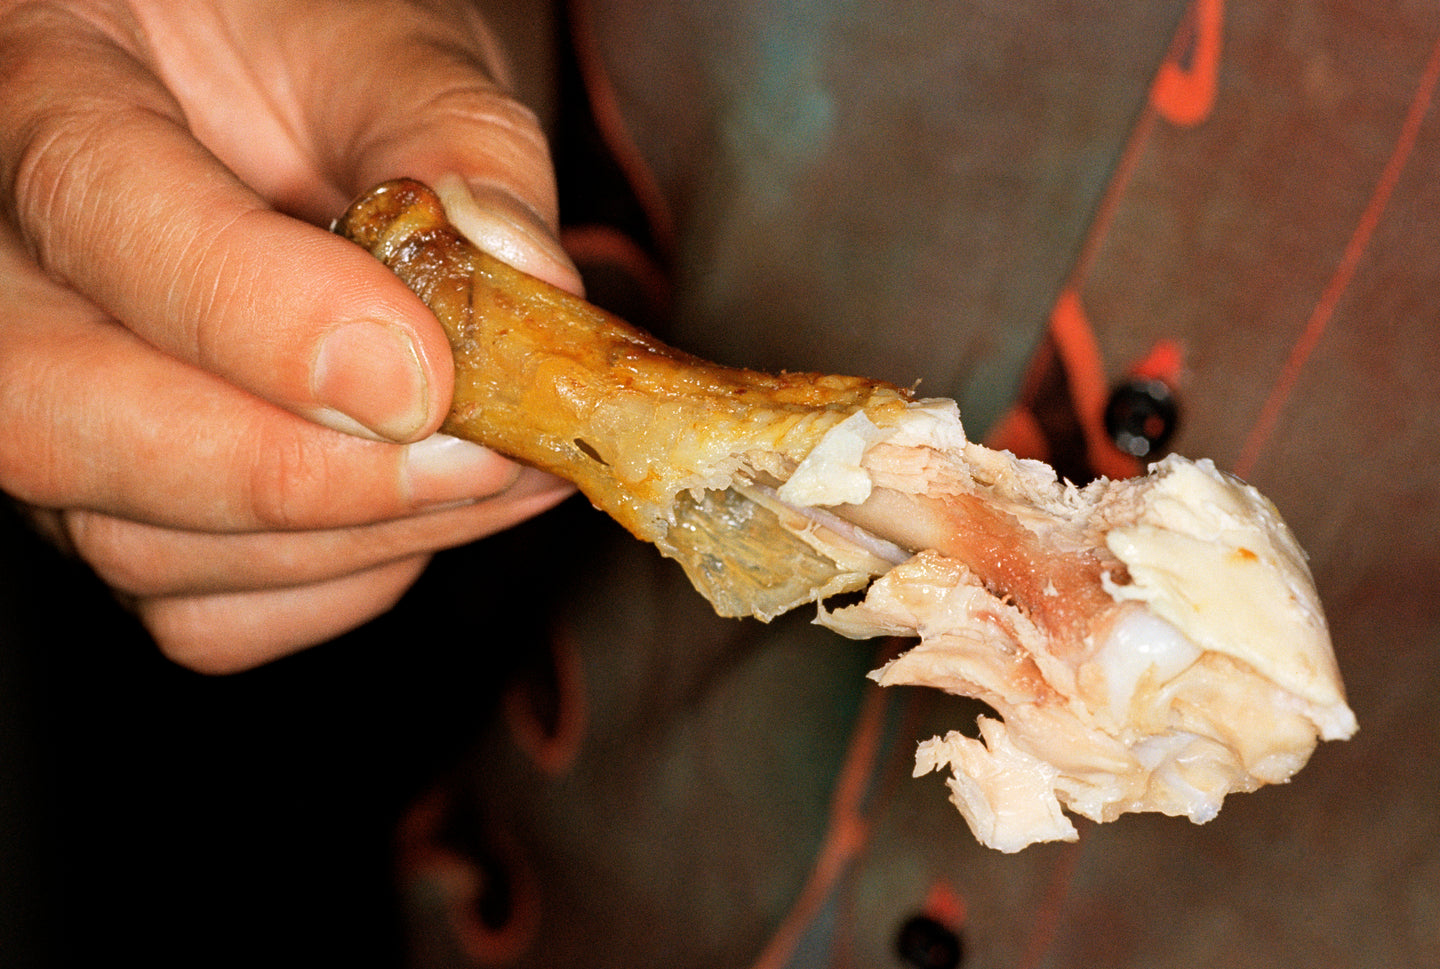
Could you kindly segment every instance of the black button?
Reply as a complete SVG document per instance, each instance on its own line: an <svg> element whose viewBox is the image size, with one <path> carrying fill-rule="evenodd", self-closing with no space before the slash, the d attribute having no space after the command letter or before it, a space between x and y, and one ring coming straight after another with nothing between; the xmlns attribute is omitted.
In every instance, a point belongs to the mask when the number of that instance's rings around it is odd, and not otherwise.
<svg viewBox="0 0 1440 969"><path fill-rule="evenodd" d="M1105 428L1115 446L1125 453L1138 457L1156 456L1172 436L1178 420L1178 405L1170 388L1164 381L1154 378L1136 378L1120 385L1111 394L1104 413Z"/></svg>
<svg viewBox="0 0 1440 969"><path fill-rule="evenodd" d="M956 969L960 964L963 953L962 939L955 931L928 915L920 914L909 919L902 927L897 938L897 952L906 965L920 969Z"/></svg>

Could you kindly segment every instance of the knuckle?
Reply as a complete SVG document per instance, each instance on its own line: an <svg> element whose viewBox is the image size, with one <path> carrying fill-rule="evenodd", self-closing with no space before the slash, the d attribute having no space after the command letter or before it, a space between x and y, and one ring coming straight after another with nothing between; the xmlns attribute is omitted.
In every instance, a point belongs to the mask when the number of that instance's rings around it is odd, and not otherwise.
<svg viewBox="0 0 1440 969"><path fill-rule="evenodd" d="M15 159L9 183L9 195L15 207L16 222L25 241L42 267L54 275L64 276L63 266L57 265L62 250L54 241L85 209L86 184L90 181L87 170L93 157L100 119L93 124L84 112L45 115L32 122Z"/></svg>
<svg viewBox="0 0 1440 969"><path fill-rule="evenodd" d="M443 130L464 130L468 128L484 133L481 140L491 158L506 168L531 169L549 165L549 146L537 116L529 107L494 88L482 85L469 85L444 89L432 99L423 115L429 123Z"/></svg>
<svg viewBox="0 0 1440 969"><path fill-rule="evenodd" d="M287 428L274 433L263 433L255 438L247 480L247 507L255 523L263 529L285 531L319 526L333 514L332 505L334 498L331 492L332 456L320 434L292 433Z"/></svg>
<svg viewBox="0 0 1440 969"><path fill-rule="evenodd" d="M105 191L107 169L114 164L112 145L134 138L134 132L166 122L150 109L135 105L93 103L72 105L33 118L26 127L6 183L15 225L28 251L47 275L67 284L84 277L97 256L95 248L108 237L131 258L156 250L163 251L164 233L134 224L135 214L122 218L118 208L129 201Z"/></svg>
<svg viewBox="0 0 1440 969"><path fill-rule="evenodd" d="M139 58L141 46L124 16L57 3L28 3L0 12L0 181L7 216L16 225L28 249L48 274L65 281L82 274L89 260L86 247L115 216L117 206L127 201L104 187L108 176L141 151L147 132L174 127L182 118L178 103L152 77ZM142 238L132 230L123 245L140 245Z"/></svg>
<svg viewBox="0 0 1440 969"><path fill-rule="evenodd" d="M94 200L88 197L95 164L101 160L100 144L105 132L126 121L102 92L82 91L73 68L78 40L65 40L66 25L40 21L15 15L0 33L0 122L4 183L12 215L31 247L44 257L51 232L87 210Z"/></svg>
<svg viewBox="0 0 1440 969"><path fill-rule="evenodd" d="M332 269L325 246L332 240L299 232L290 218L262 209L218 199L207 207L207 221L201 228L191 226L166 241L169 260L186 270L175 273L169 292L168 318L175 320L172 350L205 369L250 381L256 390L276 382L287 385L297 379L298 360L287 360L289 335L304 333L316 320L334 313L333 297L321 300L316 294L326 291ZM293 275L295 266L304 266L304 281Z"/></svg>

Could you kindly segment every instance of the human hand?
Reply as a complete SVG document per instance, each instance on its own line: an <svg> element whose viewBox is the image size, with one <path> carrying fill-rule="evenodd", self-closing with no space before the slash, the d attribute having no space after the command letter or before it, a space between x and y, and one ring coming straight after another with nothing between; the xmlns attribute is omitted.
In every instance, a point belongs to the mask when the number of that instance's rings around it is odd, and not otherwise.
<svg viewBox="0 0 1440 969"><path fill-rule="evenodd" d="M333 637L388 609L416 579L434 550L478 539L540 512L569 494L569 486L469 443L433 434L448 410L453 375L446 336L424 305L370 255L319 227L369 185L400 174L440 182L475 199L462 226L484 249L574 292L579 279L556 242L553 174L535 117L508 97L494 44L467 4L372 0L0 3L0 349L0 488L24 504L48 533L80 555L135 610L169 657L210 673L246 668Z"/></svg>

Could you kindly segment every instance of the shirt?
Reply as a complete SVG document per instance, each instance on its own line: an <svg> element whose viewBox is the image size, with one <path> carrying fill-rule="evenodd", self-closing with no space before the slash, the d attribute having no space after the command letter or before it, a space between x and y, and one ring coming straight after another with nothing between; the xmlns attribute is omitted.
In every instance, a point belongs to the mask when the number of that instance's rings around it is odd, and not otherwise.
<svg viewBox="0 0 1440 969"><path fill-rule="evenodd" d="M1291 784L1233 798L1209 825L1149 815L1082 827L1081 841L1002 855L978 847L934 778L909 778L915 741L974 720L974 704L925 691L881 691L863 678L896 644L840 641L792 615L769 626L714 618L668 562L602 525L575 526L594 551L557 608L545 661L511 690L461 781L440 789L411 816L408 894L428 955L468 965L899 966L918 924L973 967L1420 965L1440 944L1440 735L1432 712L1440 669L1440 494L1431 458L1440 442L1436 281L1440 270L1440 119L1431 105L1440 68L1440 19L1426 3L1101 2L587 2L572 4L570 28L594 118L641 209L676 294L663 336L690 352L743 366L861 373L959 399L971 436L1057 461L1072 475L1133 473L1140 466L1103 429L1110 391L1138 373L1162 377L1179 402L1171 448L1242 474L1274 500L1309 552L1361 732L1349 743L1323 745ZM435 825L457 812L483 819L482 889L456 890Z"/></svg>

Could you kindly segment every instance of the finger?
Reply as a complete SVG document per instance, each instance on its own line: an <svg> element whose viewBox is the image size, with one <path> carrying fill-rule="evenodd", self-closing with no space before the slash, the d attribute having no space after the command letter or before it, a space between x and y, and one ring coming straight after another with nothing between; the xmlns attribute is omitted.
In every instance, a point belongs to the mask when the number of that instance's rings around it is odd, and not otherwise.
<svg viewBox="0 0 1440 969"><path fill-rule="evenodd" d="M521 472L517 465L477 445L438 435L404 446L365 440L318 427L234 388L218 378L155 351L118 326L56 312L46 325L0 325L0 485L22 501L47 508L81 508L175 528L225 532L335 528L406 516L427 507L487 497L513 486Z"/></svg>
<svg viewBox="0 0 1440 969"><path fill-rule="evenodd" d="M192 138L179 107L146 67L103 36L70 23L27 22L19 32L12 19L0 33L0 163L23 237L46 271L67 281L149 343L281 406L333 428L391 440L417 440L437 427L448 407L452 382L449 348L442 330L420 301L375 260L342 239L273 211Z"/></svg>
<svg viewBox="0 0 1440 969"><path fill-rule="evenodd" d="M351 197L383 180L404 175L434 185L464 233L480 247L521 270L578 293L579 275L559 243L557 194L547 140L534 112L519 102L507 85L495 42L470 5L456 5L448 17L411 25L404 36L392 36L388 57L351 63L349 70L320 75L308 93L318 139L316 149Z"/></svg>
<svg viewBox="0 0 1440 969"><path fill-rule="evenodd" d="M398 560L465 544L493 534L545 510L564 499L571 491L549 476L528 469L500 497L372 525L312 532L273 532L226 535L169 529L90 512L71 512L64 515L66 542L109 586L122 593L141 598L208 595L316 584Z"/></svg>
<svg viewBox="0 0 1440 969"><path fill-rule="evenodd" d="M252 668L324 642L388 611L420 575L429 559L424 555L324 582L279 590L144 600L136 606L138 614L162 651L175 662L202 673L225 674Z"/></svg>
<svg viewBox="0 0 1440 969"><path fill-rule="evenodd" d="M545 137L535 113L516 99L497 41L472 3L400 3L381 0L314 0L306 4L268 4L263 15L228 21L170 5L151 5L137 12L151 47L198 137L248 184L318 224L331 220L357 195L388 179L403 175L434 183L457 177L479 200L466 231L476 243L514 266L576 292L580 279L557 240L558 217L553 173ZM254 91L257 78L282 78L288 101ZM282 117L255 117L257 104L274 108Z"/></svg>

